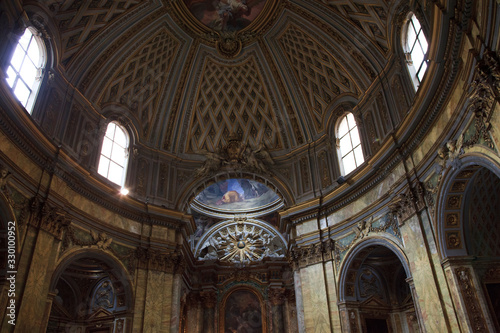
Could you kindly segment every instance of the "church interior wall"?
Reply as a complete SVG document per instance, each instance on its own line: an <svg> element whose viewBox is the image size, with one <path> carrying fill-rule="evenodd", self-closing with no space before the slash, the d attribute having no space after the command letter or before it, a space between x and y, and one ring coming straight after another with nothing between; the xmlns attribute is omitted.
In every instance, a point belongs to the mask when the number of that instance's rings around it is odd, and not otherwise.
<svg viewBox="0 0 500 333"><path fill-rule="evenodd" d="M16 284L16 326L9 324L9 280L0 280L1 331L10 332L220 332L238 316L232 312L243 298L253 305L251 317L260 332L370 332L371 325L389 332L494 332L499 330L498 301L500 280L498 238L498 192L500 180L500 104L499 1L442 0L403 3L390 28L392 43L400 43L404 15L414 10L431 41L427 76L415 94L399 47L386 59L378 48L371 57L387 62L355 69L366 94L360 98L346 95L324 113L322 133L303 132L309 143L289 146L272 152L273 170L228 170L208 176L203 170L203 160L182 143L171 143L178 151L161 151L162 136L145 135L143 124L127 103L105 106L89 98L105 92L96 91L98 78L114 76L111 66L90 81L82 65L65 61L57 21L45 4L25 6L22 1L0 4L0 31L0 80L0 226L7 236L7 223L15 220ZM213 259L204 260L193 246L198 225L191 203L200 192L211 185L234 178L256 181L268 186L284 203L270 229L282 235L285 256L264 257L250 267ZM17 102L4 78L13 47L24 24L37 26L49 50L48 65L32 115ZM103 138L110 120L122 125L130 133L130 161L126 181L132 193L128 196L117 195L120 187L97 174L97 167ZM352 111L358 123L366 162L354 174L342 175L335 138L337 119ZM183 63L198 61L193 71L203 67L192 50L218 55L214 45L191 48L193 36L176 26ZM296 16L320 5L283 0L285 15ZM269 88L269 95L302 90L292 70L285 86ZM137 6L135 15L149 11L164 18L166 9L157 1ZM239 226L269 222L243 214L234 218L236 236ZM275 26L257 46L274 44L269 38L284 31ZM1 236L0 261L7 250L8 238ZM334 42L333 33L326 31L318 39ZM376 79L370 79L367 68L380 70ZM176 118L177 124L189 125L185 115ZM245 49L242 54L250 59L257 52ZM229 219L220 216L211 230ZM308 105L302 96L292 105ZM102 44L91 51L97 53L107 49ZM187 76L174 67L175 78ZM492 210L484 216L476 206ZM0 263L2 278L9 270ZM143 46L142 39L128 42ZM279 97L285 108L287 97ZM185 108L193 100L180 102ZM72 68L74 77L64 74Z"/></svg>

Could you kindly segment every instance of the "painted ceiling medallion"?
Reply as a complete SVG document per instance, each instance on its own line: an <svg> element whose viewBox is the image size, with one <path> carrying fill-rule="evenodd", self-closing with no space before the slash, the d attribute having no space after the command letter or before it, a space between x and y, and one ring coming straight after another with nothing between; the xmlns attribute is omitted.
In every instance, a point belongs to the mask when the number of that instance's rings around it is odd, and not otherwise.
<svg viewBox="0 0 500 333"><path fill-rule="evenodd" d="M284 257L285 251L284 252L285 244L283 239L269 228L266 228L261 225L248 223L230 223L217 228L208 234L198 247L198 259L203 260L217 260L239 264L248 264L252 262L260 261L266 257Z"/></svg>
<svg viewBox="0 0 500 333"><path fill-rule="evenodd" d="M266 24L276 10L279 1L255 0L182 0L195 24L187 24L192 27L193 31L205 31L201 35L204 40L215 47L221 56L228 58L233 58L239 55L244 45L252 41L267 27Z"/></svg>
<svg viewBox="0 0 500 333"><path fill-rule="evenodd" d="M184 2L191 13L198 21L209 28L220 32L237 31L244 29L254 21L261 12L268 0L184 0Z"/></svg>

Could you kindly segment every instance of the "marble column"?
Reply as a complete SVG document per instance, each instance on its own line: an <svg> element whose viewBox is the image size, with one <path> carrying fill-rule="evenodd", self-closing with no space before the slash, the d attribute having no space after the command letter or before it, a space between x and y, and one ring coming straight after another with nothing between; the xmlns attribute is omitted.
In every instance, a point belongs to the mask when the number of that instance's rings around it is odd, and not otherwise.
<svg viewBox="0 0 500 333"><path fill-rule="evenodd" d="M280 333L285 331L284 329L283 310L283 306L285 299L285 288L270 288L269 291L269 300L271 305L272 319L271 317L272 323L272 332Z"/></svg>
<svg viewBox="0 0 500 333"><path fill-rule="evenodd" d="M306 332L305 331L305 326L304 307L302 293L302 287L301 282L300 271L295 269L294 274L294 278L295 294L297 311L298 331L300 333Z"/></svg>
<svg viewBox="0 0 500 333"><path fill-rule="evenodd" d="M200 293L201 301L202 299L203 313L203 333L214 333L215 331L214 322L215 324L215 306L217 302L216 293L213 291L205 291Z"/></svg>
<svg viewBox="0 0 500 333"><path fill-rule="evenodd" d="M179 329L180 315L180 295L181 291L182 273L180 272L175 274L173 279L172 294L172 305L171 324L170 333L178 333Z"/></svg>

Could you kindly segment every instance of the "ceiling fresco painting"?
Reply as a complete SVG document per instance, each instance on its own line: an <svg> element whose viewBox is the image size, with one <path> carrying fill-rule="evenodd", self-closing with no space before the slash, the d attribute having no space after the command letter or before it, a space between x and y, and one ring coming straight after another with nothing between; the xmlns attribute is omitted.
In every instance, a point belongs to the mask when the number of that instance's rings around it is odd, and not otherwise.
<svg viewBox="0 0 500 333"><path fill-rule="evenodd" d="M256 181L247 179L230 179L221 181L208 187L195 197L195 201L202 206L206 206L216 211L239 213L256 211L266 207L272 206L280 201L278 195L267 186Z"/></svg>
<svg viewBox="0 0 500 333"><path fill-rule="evenodd" d="M187 7L197 20L206 26L217 31L227 32L232 31L238 31L250 25L261 12L267 0L184 0Z"/></svg>

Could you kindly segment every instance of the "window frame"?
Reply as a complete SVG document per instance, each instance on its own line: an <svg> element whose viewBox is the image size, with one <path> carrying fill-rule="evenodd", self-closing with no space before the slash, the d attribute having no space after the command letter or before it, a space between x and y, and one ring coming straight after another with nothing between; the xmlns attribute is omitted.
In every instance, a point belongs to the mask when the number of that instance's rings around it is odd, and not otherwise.
<svg viewBox="0 0 500 333"><path fill-rule="evenodd" d="M106 179L110 182L120 187L121 188L125 188L125 184L127 175L130 153L130 146L131 138L129 133L125 126L122 125L118 122L113 120L107 123L105 132L101 139L101 145L98 158L97 165L97 173ZM111 163L114 163L118 166L122 168L122 172L119 184L109 177ZM113 159L114 147L123 148L124 150L123 165L120 165L117 161ZM118 143L115 142L116 132L118 129L123 132L125 139L125 147L123 147ZM106 175L101 172L101 162L103 158L109 161L108 165L106 168ZM107 139L111 144L109 148L109 153L107 157L103 152L103 149L108 149L104 146ZM107 136L109 131L109 126L114 124L113 138Z"/></svg>
<svg viewBox="0 0 500 333"><path fill-rule="evenodd" d="M416 91L418 90L425 76L428 66L428 59L429 43L421 23L413 12L410 12L404 25L402 39L402 47L405 55L405 59L410 77ZM421 51L423 53L422 60L417 66L414 61L415 56L414 51L417 46ZM413 30L415 39L412 46L409 41L411 28ZM422 48L422 41L425 41L426 49ZM418 23L420 29L416 29L415 21Z"/></svg>
<svg viewBox="0 0 500 333"><path fill-rule="evenodd" d="M365 161L364 151L358 124L357 123L353 113L351 112L347 112L342 115L337 121L335 131L337 154L339 162L340 172L343 177L351 173L360 167ZM351 152L353 157L355 167L347 170L344 160ZM350 149L344 154L341 148L342 144L341 142L347 135L349 139ZM341 136L340 130L344 120L346 121L347 131ZM354 140L354 142L358 142L354 146L351 134L355 129L356 132L357 140ZM352 118L354 125L350 126L349 118ZM361 157L362 161L358 161L359 157Z"/></svg>
<svg viewBox="0 0 500 333"><path fill-rule="evenodd" d="M41 34L34 26L28 26L18 40L14 48L6 69L6 74L5 81L10 88L13 94L30 115L33 113L35 103L39 93L45 72L48 57L47 50L45 43L41 36ZM27 82L26 77L23 77L23 68L26 69L26 61L31 62L36 71L34 78L30 76L31 82ZM21 100L19 96L15 92L19 84L23 84L29 92L25 101ZM13 61L16 56L16 53L21 54L23 58L17 70ZM22 38L26 35L27 31L31 33L25 50L22 44ZM35 54L34 53L38 53L38 61L36 64L31 57ZM37 51L30 54L33 45L36 45ZM13 73L14 77L11 84L10 81L9 72Z"/></svg>

